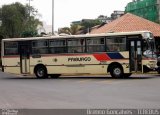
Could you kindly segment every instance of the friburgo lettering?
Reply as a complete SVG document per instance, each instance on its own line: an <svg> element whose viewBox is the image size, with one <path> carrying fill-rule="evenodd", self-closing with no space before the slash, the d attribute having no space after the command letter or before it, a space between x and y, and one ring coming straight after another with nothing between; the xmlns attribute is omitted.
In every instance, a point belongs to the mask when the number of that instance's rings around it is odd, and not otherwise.
<svg viewBox="0 0 160 115"><path fill-rule="evenodd" d="M67 61L72 62L85 61L91 61L91 58L89 57L73 57L75 58L72 57L67 59L69 60Z"/></svg>

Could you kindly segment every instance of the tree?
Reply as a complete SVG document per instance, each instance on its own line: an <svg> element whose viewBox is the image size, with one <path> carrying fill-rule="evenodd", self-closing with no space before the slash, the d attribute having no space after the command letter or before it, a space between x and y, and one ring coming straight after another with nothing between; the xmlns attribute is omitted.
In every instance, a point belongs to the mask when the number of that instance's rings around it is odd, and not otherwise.
<svg viewBox="0 0 160 115"><path fill-rule="evenodd" d="M71 27L66 27L59 29L59 32L57 33L61 34L62 33L75 35L78 34L85 34L91 31L90 30L90 29L95 26L97 25L101 25L103 23L97 19L93 20L89 19L85 19L83 20L79 23L77 24L78 23L74 24L73 22L70 26Z"/></svg>
<svg viewBox="0 0 160 115"><path fill-rule="evenodd" d="M70 31L71 34L74 35L78 34L78 33L82 28L82 26L77 24L71 24Z"/></svg>
<svg viewBox="0 0 160 115"><path fill-rule="evenodd" d="M22 34L26 32L29 32L36 33L38 24L39 25L42 25L42 22L35 18L38 13L38 11L32 7L30 7L27 5L23 5L20 3L17 2L9 5L3 5L1 9L0 8L1 12L0 19L2 19L1 33L3 33L3 35L11 38L16 37L21 37ZM29 35L32 36L32 35L33 34ZM25 37L24 34L23 37Z"/></svg>
<svg viewBox="0 0 160 115"><path fill-rule="evenodd" d="M58 30L58 34L66 34L70 35L71 33L70 32L70 28L68 27L64 27L62 28L61 28Z"/></svg>
<svg viewBox="0 0 160 115"><path fill-rule="evenodd" d="M81 26L77 24L71 24L70 29L69 27L65 27L58 30L60 31L57 33L61 34L64 33L69 35L72 34L70 35L74 35L78 34L78 33L82 27L83 26Z"/></svg>
<svg viewBox="0 0 160 115"><path fill-rule="evenodd" d="M93 27L97 25L100 25L102 22L97 19L93 20L85 21L82 21L80 25L83 27L83 30L87 30L87 31L91 29Z"/></svg>

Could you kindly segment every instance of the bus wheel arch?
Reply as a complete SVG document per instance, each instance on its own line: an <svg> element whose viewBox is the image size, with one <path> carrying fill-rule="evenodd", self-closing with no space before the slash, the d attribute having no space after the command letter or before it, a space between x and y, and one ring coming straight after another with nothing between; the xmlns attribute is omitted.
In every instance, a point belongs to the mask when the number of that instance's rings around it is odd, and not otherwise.
<svg viewBox="0 0 160 115"><path fill-rule="evenodd" d="M124 72L123 68L121 64L117 62L112 62L114 63L109 64L107 71L107 72L111 72L110 73L113 78L122 78L124 76Z"/></svg>
<svg viewBox="0 0 160 115"><path fill-rule="evenodd" d="M35 66L34 69L34 74L35 74L37 78L47 78L48 76L48 74L46 66L42 64L39 64Z"/></svg>

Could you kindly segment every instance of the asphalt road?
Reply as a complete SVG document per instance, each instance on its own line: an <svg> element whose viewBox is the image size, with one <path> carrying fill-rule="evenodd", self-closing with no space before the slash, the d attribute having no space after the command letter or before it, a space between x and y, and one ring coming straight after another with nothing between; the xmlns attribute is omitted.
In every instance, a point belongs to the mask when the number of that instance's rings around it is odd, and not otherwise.
<svg viewBox="0 0 160 115"><path fill-rule="evenodd" d="M109 77L101 76L78 77L66 77L62 76L61 78L57 79L39 79L9 74L4 73L0 72L0 108L7 108L30 109L72 109L105 108L135 108L133 109L140 108L149 108L160 109L160 76L154 75L132 75L132 77L128 79L113 79Z"/></svg>

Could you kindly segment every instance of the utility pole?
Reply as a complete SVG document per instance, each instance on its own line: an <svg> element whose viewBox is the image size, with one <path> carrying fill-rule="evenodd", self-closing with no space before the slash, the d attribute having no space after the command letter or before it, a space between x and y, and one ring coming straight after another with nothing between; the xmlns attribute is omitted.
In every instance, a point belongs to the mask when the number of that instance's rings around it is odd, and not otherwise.
<svg viewBox="0 0 160 115"><path fill-rule="evenodd" d="M31 18L31 3L30 2L34 0L26 0L29 1L28 6L29 4L28 8L29 6L29 29L31 29L31 22L30 24Z"/></svg>
<svg viewBox="0 0 160 115"><path fill-rule="evenodd" d="M54 35L54 0L52 0L52 35Z"/></svg>
<svg viewBox="0 0 160 115"><path fill-rule="evenodd" d="M3 6L1 8L0 20L0 26L2 26L2 14L3 16L2 12Z"/></svg>
<svg viewBox="0 0 160 115"><path fill-rule="evenodd" d="M30 16L31 11L30 6L31 6L30 3L32 1L34 0L26 0L30 2L28 4L29 6L29 18Z"/></svg>
<svg viewBox="0 0 160 115"><path fill-rule="evenodd" d="M2 24L2 20L0 20L0 27Z"/></svg>

